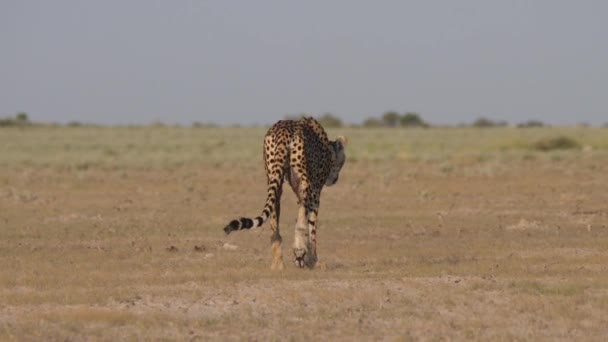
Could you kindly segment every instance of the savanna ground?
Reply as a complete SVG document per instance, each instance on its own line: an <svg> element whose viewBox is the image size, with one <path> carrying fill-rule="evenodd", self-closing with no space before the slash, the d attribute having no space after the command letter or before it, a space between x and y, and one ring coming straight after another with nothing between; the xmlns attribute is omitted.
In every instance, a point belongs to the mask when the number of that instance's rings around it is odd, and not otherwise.
<svg viewBox="0 0 608 342"><path fill-rule="evenodd" d="M605 340L608 335L608 129L593 128L487 129L353 129L327 130L332 137L342 134L349 136L348 159L338 184L324 190L320 208L318 242L320 261L316 269L296 269L292 262L291 246L296 212L295 196L285 187L281 225L286 268L281 272L271 272L270 233L268 226L225 236L221 228L234 217L257 215L265 198L265 178L261 161L262 128L177 128L173 127L121 128L76 127L72 128L28 127L0 129L0 340L315 340L548 340ZM582 148L542 152L531 147L535 141L554 136L568 136L580 142Z"/></svg>

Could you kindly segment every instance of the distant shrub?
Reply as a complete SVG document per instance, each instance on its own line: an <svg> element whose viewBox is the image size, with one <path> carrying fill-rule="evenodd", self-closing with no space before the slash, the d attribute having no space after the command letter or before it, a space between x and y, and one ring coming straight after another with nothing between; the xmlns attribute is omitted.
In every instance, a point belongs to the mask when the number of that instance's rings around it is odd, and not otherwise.
<svg viewBox="0 0 608 342"><path fill-rule="evenodd" d="M192 127L195 128L212 128L217 127L217 125L213 123L203 123L196 121L192 123Z"/></svg>
<svg viewBox="0 0 608 342"><path fill-rule="evenodd" d="M334 115L330 113L325 113L322 115L315 118L322 126L327 127L342 127L343 123L341 119ZM297 115L286 115L283 120L289 120L298 121L302 119L311 117L312 115L308 113L305 113Z"/></svg>
<svg viewBox="0 0 608 342"><path fill-rule="evenodd" d="M495 121L488 119L484 117L480 117L473 122L472 126L475 127L483 128L496 127L503 127L508 125L509 124L505 121Z"/></svg>
<svg viewBox="0 0 608 342"><path fill-rule="evenodd" d="M537 120L528 120L528 121L517 124L517 127L520 128L526 128L539 127L543 127L546 125L542 122Z"/></svg>
<svg viewBox="0 0 608 342"><path fill-rule="evenodd" d="M23 126L32 124L29 121L27 113L23 112L19 112L21 113L17 113L14 117L0 118L0 126L4 127L17 126Z"/></svg>
<svg viewBox="0 0 608 342"><path fill-rule="evenodd" d="M388 111L383 114L381 119L384 125L390 127L397 127L399 123L400 119L400 114L394 111Z"/></svg>
<svg viewBox="0 0 608 342"><path fill-rule="evenodd" d="M165 122L160 121L155 121L148 124L149 127L156 128L164 128L168 126L164 123Z"/></svg>
<svg viewBox="0 0 608 342"><path fill-rule="evenodd" d="M343 126L342 120L339 118L330 113L325 113L317 119L322 126L327 127L334 127L334 128Z"/></svg>
<svg viewBox="0 0 608 342"><path fill-rule="evenodd" d="M412 112L406 112L403 116L394 111L387 111L379 118L370 117L364 120L362 124L363 127L400 127L429 127L429 125L422 119L418 113Z"/></svg>
<svg viewBox="0 0 608 342"><path fill-rule="evenodd" d="M77 121L71 121L67 123L67 127L80 127L84 125L81 122Z"/></svg>
<svg viewBox="0 0 608 342"><path fill-rule="evenodd" d="M308 114L302 113L304 114L292 115L286 115L284 118L284 120L290 120L297 121L311 116L312 115Z"/></svg>
<svg viewBox="0 0 608 342"><path fill-rule="evenodd" d="M15 125L15 120L11 118L0 118L0 126L4 127L13 126Z"/></svg>
<svg viewBox="0 0 608 342"><path fill-rule="evenodd" d="M537 141L533 143L531 147L536 150L543 151L562 150L571 149L580 149L581 145L575 140L569 137L565 136L557 136L559 137L554 137L542 139Z"/></svg>
<svg viewBox="0 0 608 342"><path fill-rule="evenodd" d="M417 113L413 112L407 112L400 118L400 122L401 126L408 127L428 127L428 125Z"/></svg>
<svg viewBox="0 0 608 342"><path fill-rule="evenodd" d="M15 120L20 123L28 123L29 121L27 113L23 112L19 112L15 117Z"/></svg>
<svg viewBox="0 0 608 342"><path fill-rule="evenodd" d="M383 125L382 121L376 118L366 118L363 123L363 127L369 127L367 128L374 127L380 127Z"/></svg>

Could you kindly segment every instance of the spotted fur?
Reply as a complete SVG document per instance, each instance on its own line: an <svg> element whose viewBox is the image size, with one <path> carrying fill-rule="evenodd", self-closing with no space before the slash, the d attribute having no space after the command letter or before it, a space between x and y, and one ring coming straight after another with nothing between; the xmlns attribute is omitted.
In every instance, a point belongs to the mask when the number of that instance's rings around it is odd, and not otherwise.
<svg viewBox="0 0 608 342"><path fill-rule="evenodd" d="M279 231L280 203L283 183L285 178L298 198L299 208L294 245L295 264L300 267L307 265L311 267L316 263L316 221L319 205L320 194L324 185L330 186L336 183L341 169L345 161L344 148L346 141L346 137L339 137L334 141L330 141L321 125L314 118L306 118L298 121L286 120L279 121L270 128L264 139L263 159L267 177L267 198L263 209L260 215L254 218L242 218L231 221L224 229L226 235L237 230L259 227L270 217L273 234L271 238L273 259L272 268L283 268L281 245L282 240Z"/></svg>

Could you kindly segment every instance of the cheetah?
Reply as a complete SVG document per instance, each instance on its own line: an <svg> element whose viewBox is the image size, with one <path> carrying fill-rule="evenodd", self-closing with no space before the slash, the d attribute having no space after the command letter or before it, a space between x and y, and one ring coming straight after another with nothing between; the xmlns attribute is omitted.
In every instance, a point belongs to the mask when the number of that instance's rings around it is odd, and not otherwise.
<svg viewBox="0 0 608 342"><path fill-rule="evenodd" d="M270 217L270 225L272 230L271 243L272 260L271 269L281 270L284 266L282 252L282 240L279 229L280 206L283 184L285 178L297 197L299 207L295 230L293 249L296 266L313 268L317 261L316 239L317 219L321 191L324 185L330 186L336 183L345 161L344 149L347 141L346 137L340 136L334 141L330 141L322 126L312 117L297 121L283 119L274 124L265 135L263 147L263 157L267 180L267 199L260 216L253 218L243 218L232 220L223 230L227 234L237 230L259 227Z"/></svg>

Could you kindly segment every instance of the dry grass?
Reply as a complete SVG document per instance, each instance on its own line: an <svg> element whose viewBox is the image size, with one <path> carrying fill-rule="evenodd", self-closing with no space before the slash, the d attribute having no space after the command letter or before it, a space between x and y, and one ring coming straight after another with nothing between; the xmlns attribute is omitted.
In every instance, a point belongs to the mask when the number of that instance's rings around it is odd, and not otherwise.
<svg viewBox="0 0 608 342"><path fill-rule="evenodd" d="M301 271L288 263L284 272L270 272L270 234L267 228L224 236L221 228L235 216L256 214L265 194L259 142L263 129L108 129L84 128L0 131L0 217L0 340L147 340L151 339L226 340L394 339L399 340L603 340L608 334L608 165L600 130L560 130L593 149L545 154L517 147L555 133L551 129L486 131L474 138L474 130L342 130L350 139L351 154L339 184L325 190L321 202L319 234L319 268ZM294 196L286 189L283 204L282 228L285 255L289 262L296 208ZM214 146L205 153L202 146ZM482 141L476 150L474 140Z"/></svg>

